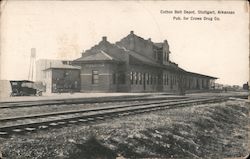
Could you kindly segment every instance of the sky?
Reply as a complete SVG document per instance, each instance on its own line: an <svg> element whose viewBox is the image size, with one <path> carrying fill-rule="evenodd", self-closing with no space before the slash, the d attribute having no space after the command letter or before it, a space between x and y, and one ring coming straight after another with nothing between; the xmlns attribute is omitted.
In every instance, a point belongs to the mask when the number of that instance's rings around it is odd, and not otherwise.
<svg viewBox="0 0 250 159"><path fill-rule="evenodd" d="M85 1L9 1L1 4L1 50L0 79L18 80L23 79L28 79L30 62L31 48L36 48L36 60L41 59L54 59L73 60L80 57L82 51L90 48L99 42L103 36L107 36L108 41L114 43L126 36L133 30L135 34L146 39L150 38L154 42L162 42L167 39L170 46L171 55L170 59L184 69L189 71L208 75L218 77L217 83L236 85L241 85L249 80L249 35L248 24L249 14L246 2L232 1L177 1L169 1L165 2L161 1L101 1L97 2ZM196 20L174 20L173 17L179 17L183 18L183 16L190 17L219 17L220 21ZM213 15L197 14L197 10L219 11L217 10L229 11L233 11L235 14L217 14ZM160 10L167 10L171 11L178 10L186 10L190 11L195 10L196 14L162 14Z"/></svg>

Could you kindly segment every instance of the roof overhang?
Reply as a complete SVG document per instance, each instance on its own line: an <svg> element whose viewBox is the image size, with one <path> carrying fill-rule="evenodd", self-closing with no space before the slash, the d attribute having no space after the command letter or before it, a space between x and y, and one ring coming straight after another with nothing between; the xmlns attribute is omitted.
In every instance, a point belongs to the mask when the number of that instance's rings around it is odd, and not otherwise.
<svg viewBox="0 0 250 159"><path fill-rule="evenodd" d="M79 61L81 60L78 61L76 60L71 63L78 65L81 64L91 64L95 63L93 64L98 63L114 63L119 64L126 63L123 61L109 60L98 60L84 61Z"/></svg>
<svg viewBox="0 0 250 159"><path fill-rule="evenodd" d="M71 68L57 67L51 67L46 69L42 70L45 71L46 71L54 69L58 69L71 70L80 70L80 68Z"/></svg>
<svg viewBox="0 0 250 159"><path fill-rule="evenodd" d="M201 77L213 79L219 79L216 77L210 76L197 73L186 71L187 74L189 74Z"/></svg>

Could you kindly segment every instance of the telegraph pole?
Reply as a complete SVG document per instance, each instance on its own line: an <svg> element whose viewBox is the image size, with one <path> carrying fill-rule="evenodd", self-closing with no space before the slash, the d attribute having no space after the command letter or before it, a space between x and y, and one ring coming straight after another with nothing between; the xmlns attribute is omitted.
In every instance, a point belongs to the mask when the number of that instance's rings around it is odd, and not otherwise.
<svg viewBox="0 0 250 159"><path fill-rule="evenodd" d="M29 67L29 71L28 80L33 81L34 80L33 76L34 78L34 68L36 56L36 49L35 48L31 48L30 63Z"/></svg>

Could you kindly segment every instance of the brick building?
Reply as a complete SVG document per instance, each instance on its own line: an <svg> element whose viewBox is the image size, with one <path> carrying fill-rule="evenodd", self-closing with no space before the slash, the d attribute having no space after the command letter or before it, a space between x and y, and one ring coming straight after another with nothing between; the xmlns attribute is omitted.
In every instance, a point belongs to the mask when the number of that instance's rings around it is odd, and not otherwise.
<svg viewBox="0 0 250 159"><path fill-rule="evenodd" d="M82 53L82 57L78 58L72 62L81 67L80 77L81 81L81 91L84 92L164 92L168 92L177 91L181 89L190 90L206 90L211 88L216 78L210 76L189 72L182 69L176 64L170 61L170 52L168 42L166 40L161 43L155 43L151 41L151 39L146 40L136 35L131 30L130 34L114 44L108 42L107 37L103 37L101 41L96 45Z"/></svg>

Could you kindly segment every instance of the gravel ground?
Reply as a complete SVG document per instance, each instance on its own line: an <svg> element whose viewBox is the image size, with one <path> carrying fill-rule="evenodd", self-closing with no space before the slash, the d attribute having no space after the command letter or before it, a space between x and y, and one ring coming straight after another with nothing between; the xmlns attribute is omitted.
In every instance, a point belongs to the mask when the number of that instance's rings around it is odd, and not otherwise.
<svg viewBox="0 0 250 159"><path fill-rule="evenodd" d="M25 159L30 158L41 159L45 158L52 159L63 159L118 158L142 158L146 157L151 158L206 158L217 159L228 157L239 157L247 155L248 140L247 135L248 131L249 113L249 103L242 101L229 101L224 103L210 104L197 106L190 108L185 108L154 112L150 113L111 119L90 125L73 125L63 128L46 131L42 131L25 135L16 135L9 139L0 138L0 149L4 158L13 159Z"/></svg>

